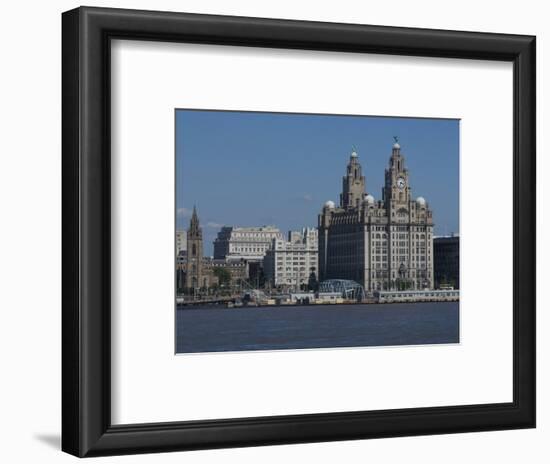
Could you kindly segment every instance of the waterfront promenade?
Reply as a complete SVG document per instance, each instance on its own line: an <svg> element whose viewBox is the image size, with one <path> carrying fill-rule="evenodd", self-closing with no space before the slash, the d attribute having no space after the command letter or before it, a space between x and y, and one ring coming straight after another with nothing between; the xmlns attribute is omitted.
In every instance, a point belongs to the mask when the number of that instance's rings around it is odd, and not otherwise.
<svg viewBox="0 0 550 464"><path fill-rule="evenodd" d="M459 302L436 302L427 303L333 305L288 307L283 306L273 307L244 308L180 307L176 312L176 352L181 353L324 348L459 343Z"/></svg>

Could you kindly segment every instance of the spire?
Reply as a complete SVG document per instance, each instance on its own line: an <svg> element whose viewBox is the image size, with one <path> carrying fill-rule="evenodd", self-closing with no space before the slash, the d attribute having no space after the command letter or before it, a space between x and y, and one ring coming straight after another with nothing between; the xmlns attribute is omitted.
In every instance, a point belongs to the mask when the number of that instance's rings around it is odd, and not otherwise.
<svg viewBox="0 0 550 464"><path fill-rule="evenodd" d="M199 236L201 235L201 231L198 216L196 211L196 207L194 205L192 216L190 222L189 233L193 236Z"/></svg>

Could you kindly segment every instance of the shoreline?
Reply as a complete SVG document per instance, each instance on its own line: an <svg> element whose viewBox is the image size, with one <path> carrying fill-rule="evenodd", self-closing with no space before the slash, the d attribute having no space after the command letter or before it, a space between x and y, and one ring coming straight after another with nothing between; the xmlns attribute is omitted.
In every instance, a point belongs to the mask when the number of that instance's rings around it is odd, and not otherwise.
<svg viewBox="0 0 550 464"><path fill-rule="evenodd" d="M366 308L370 306L392 306L405 305L450 303L460 303L460 300L430 300L426 301L402 302L352 302L346 303L304 304L265 305L257 305L230 307L220 304L199 304L195 306L191 304L176 304L176 310L194 310L211 309L226 310L245 309L249 310L258 309L301 308L325 308L347 306L353 307L362 306Z"/></svg>

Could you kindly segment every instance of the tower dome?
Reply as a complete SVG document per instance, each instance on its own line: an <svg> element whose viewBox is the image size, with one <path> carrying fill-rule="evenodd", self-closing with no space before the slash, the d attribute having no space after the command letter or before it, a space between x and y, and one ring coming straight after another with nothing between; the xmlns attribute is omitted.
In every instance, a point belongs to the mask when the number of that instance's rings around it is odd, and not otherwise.
<svg viewBox="0 0 550 464"><path fill-rule="evenodd" d="M334 202L329 200L330 201L325 202L325 208L329 209L333 209L335 208L335 204Z"/></svg>
<svg viewBox="0 0 550 464"><path fill-rule="evenodd" d="M398 136L395 136L393 137L394 139L393 149L395 150L399 150L400 148L400 144L398 142Z"/></svg>
<svg viewBox="0 0 550 464"><path fill-rule="evenodd" d="M374 204L375 200L373 196L369 194L365 195L365 201L370 205Z"/></svg>
<svg viewBox="0 0 550 464"><path fill-rule="evenodd" d="M421 207L425 207L426 205L426 200L421 196L416 199L416 203Z"/></svg>
<svg viewBox="0 0 550 464"><path fill-rule="evenodd" d="M358 156L357 152L354 150L353 150L351 154L352 159L353 158L357 158Z"/></svg>

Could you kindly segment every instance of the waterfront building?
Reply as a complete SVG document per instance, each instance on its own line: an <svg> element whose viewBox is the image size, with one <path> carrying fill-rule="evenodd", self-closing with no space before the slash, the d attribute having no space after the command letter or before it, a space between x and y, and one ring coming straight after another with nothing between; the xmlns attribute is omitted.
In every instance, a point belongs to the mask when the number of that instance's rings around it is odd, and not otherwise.
<svg viewBox="0 0 550 464"><path fill-rule="evenodd" d="M187 233L186 231L182 229L178 229L177 231L176 229L176 256L180 254L180 252L186 251L187 249Z"/></svg>
<svg viewBox="0 0 550 464"><path fill-rule="evenodd" d="M349 279L361 284L368 293L377 290L432 289L434 285L433 268L433 215L424 197L413 199L408 170L397 139L393 145L388 167L385 171L385 182L380 200L376 200L373 194L366 194L366 185L358 155L354 150L351 154L342 183L342 191L338 207L333 201L327 201L318 217L320 280L333 279Z"/></svg>
<svg viewBox="0 0 550 464"><path fill-rule="evenodd" d="M234 284L240 281L248 279L248 267L246 261L242 260L234 260L218 259L203 256L203 246L202 229L200 225L196 209L194 207L189 228L186 233L187 251L180 251L176 257L176 281L177 291L180 293L186 290L207 289L222 284ZM225 274L228 278L226 282L221 282Z"/></svg>
<svg viewBox="0 0 550 464"><path fill-rule="evenodd" d="M460 289L459 260L459 235L446 236L435 237L433 242L434 252L434 278L436 288L445 287L452 287L455 289Z"/></svg>
<svg viewBox="0 0 550 464"><path fill-rule="evenodd" d="M283 239L283 236L278 228L273 226L253 227L230 227L226 226L221 228L214 242L214 259L237 260L242 260L258 262L262 261L267 250L271 248L273 240L278 239Z"/></svg>
<svg viewBox="0 0 550 464"><path fill-rule="evenodd" d="M271 247L266 252L264 260L264 273L266 278L273 286L278 287L282 286L297 289L304 288L309 284L310 276L313 272L317 277L318 273L318 231L314 228L305 228L300 231L290 231L288 235L288 241L281 238L274 239Z"/></svg>

